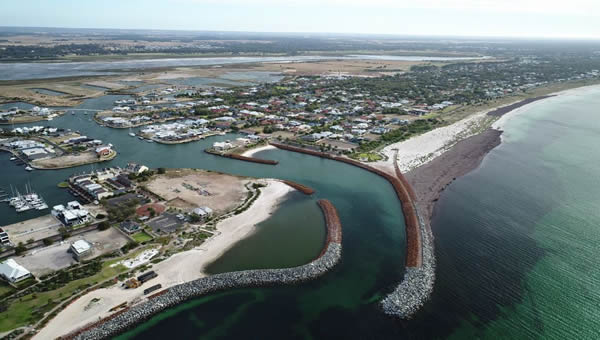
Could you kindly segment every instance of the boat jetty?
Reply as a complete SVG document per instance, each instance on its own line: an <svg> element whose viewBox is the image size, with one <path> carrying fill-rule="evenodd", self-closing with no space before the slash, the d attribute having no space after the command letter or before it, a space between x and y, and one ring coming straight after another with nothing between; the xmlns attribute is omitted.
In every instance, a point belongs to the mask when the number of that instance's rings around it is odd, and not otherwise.
<svg viewBox="0 0 600 340"><path fill-rule="evenodd" d="M42 197L36 193L32 191L30 186L26 185L26 194L21 194L17 189L13 190L11 185L11 192L12 196L8 199L8 194L1 190L0 196L3 202L7 202L11 207L14 207L17 212L22 212L34 209L37 210L43 210L48 209L48 206Z"/></svg>

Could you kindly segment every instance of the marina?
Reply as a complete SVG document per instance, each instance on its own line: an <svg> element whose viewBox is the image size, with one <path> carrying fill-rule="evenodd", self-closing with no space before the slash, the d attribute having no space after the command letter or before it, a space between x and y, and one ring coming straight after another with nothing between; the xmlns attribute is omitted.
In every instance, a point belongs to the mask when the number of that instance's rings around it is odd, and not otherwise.
<svg viewBox="0 0 600 340"><path fill-rule="evenodd" d="M42 197L36 193L31 190L31 188L26 185L24 194L21 194L18 190L11 188L11 197L8 197L8 194L3 191L0 192L0 199L5 202L9 204L9 206L13 207L17 213L28 211L33 209L38 210L43 210L48 209L48 206Z"/></svg>

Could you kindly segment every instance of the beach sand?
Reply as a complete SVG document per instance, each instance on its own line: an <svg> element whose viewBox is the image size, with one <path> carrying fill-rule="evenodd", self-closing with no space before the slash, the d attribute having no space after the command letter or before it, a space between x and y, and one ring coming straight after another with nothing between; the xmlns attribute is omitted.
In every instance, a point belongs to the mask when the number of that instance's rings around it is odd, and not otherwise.
<svg viewBox="0 0 600 340"><path fill-rule="evenodd" d="M553 93L547 97L543 96L525 100L509 105L516 105L513 110L494 109L479 113L455 124L437 129L407 141L391 146L399 150L398 164L416 193L417 199L415 203L428 227L436 203L444 189L457 178L462 176L477 168L489 152L501 143L502 129L510 118L525 112L533 107L558 96L573 95L589 89L591 87L582 87ZM473 122L483 122L482 114L487 115L489 111L495 118L491 126L475 133L471 127ZM434 141L436 135L446 141L445 145L440 141ZM393 158L393 153L385 166L389 167ZM441 128L446 131L433 133ZM427 154L427 150L435 155Z"/></svg>
<svg viewBox="0 0 600 340"><path fill-rule="evenodd" d="M109 288L95 290L79 298L53 318L33 339L53 339L82 327L89 323L94 322L111 314L110 309L126 301L138 302L143 300L143 289L156 284L162 284L162 289L207 276L203 271L206 265L214 261L237 242L247 237L254 231L257 224L267 219L275 210L284 197L294 189L281 182L272 179L266 180L267 186L261 189L261 194L249 209L240 214L221 221L217 225L218 232L199 247L194 249L176 254L168 259L157 264L152 268L159 276L138 289L122 289L119 284ZM92 303L92 299L98 299L97 302Z"/></svg>
<svg viewBox="0 0 600 340"><path fill-rule="evenodd" d="M270 145L266 145L264 146L263 146L255 148L248 150L241 154L241 156L248 157L253 157L255 154L263 151L276 149L274 146Z"/></svg>

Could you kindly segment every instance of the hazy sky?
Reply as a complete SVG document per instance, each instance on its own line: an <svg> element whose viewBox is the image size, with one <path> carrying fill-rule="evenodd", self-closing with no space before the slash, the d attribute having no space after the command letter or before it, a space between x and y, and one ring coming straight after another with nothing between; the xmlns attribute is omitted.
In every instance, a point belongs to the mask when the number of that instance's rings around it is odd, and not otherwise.
<svg viewBox="0 0 600 340"><path fill-rule="evenodd" d="M0 26L82 27L93 28L126 28L287 32L325 32L439 35L550 37L567 37L600 38L600 0L365 0L132 0L0 0Z"/></svg>

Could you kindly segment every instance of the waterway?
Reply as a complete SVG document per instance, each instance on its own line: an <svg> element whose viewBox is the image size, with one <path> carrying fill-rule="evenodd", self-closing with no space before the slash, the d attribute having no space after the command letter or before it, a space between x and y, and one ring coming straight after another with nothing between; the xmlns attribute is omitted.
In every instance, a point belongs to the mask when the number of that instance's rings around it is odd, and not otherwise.
<svg viewBox="0 0 600 340"><path fill-rule="evenodd" d="M600 151L597 147L600 130L597 109L600 104L600 86L535 104L509 121L505 128L504 143L490 153L479 168L454 182L440 197L432 224L438 261L436 286L430 302L411 321L396 321L383 316L374 304L397 275L400 256L385 257L382 248L395 247L387 239L393 232L376 214L393 207L385 205L375 212L370 204L363 210L364 187L372 189L379 184L367 177L338 192L319 179L312 183L323 194L331 195L340 210L344 229L344 257L340 267L320 280L302 286L234 290L201 298L162 313L119 339L159 339L171 335L174 329L184 338L259 338L263 339L330 338L373 338L530 339L596 339L600 337L600 270L597 264L600 245ZM293 155L275 151L267 151L258 155L282 160L285 165ZM386 190L382 184L375 191Z"/></svg>
<svg viewBox="0 0 600 340"><path fill-rule="evenodd" d="M0 80L13 80L36 79L70 77L77 76L110 75L128 71L157 68L195 66L220 65L266 62L295 62L340 59L367 59L390 60L422 61L434 60L438 61L451 60L474 59L472 58L430 57L410 56L370 56L353 55L336 57L322 56L295 56L273 57L229 57L207 58L181 58L114 61L72 62L24 63L0 63Z"/></svg>
<svg viewBox="0 0 600 340"><path fill-rule="evenodd" d="M596 109L600 104L600 88L596 87L572 95L549 99L535 104L508 122L502 144L490 153L479 168L454 182L442 195L436 208L432 226L436 239L437 281L431 301L411 321L400 321L383 316L377 303L401 280L404 260L404 226L399 204L389 184L377 176L351 166L309 156L277 150L264 151L257 156L281 161L277 166L260 165L206 155L201 150L215 141L235 136L219 136L198 142L173 146L142 142L127 135L128 131L99 127L80 111L55 119L47 124L80 130L84 134L112 142L121 154L107 165L123 165L131 160L155 167L196 167L258 177L286 178L311 186L318 191L312 198L292 194L275 214L259 226L258 233L237 245L211 267L212 272L299 264L316 255L323 240L323 225L315 199L329 198L338 209L344 228L342 261L338 267L317 281L295 286L234 290L199 298L165 312L125 334L120 339L161 339L176 334L183 338L390 338L598 338L600 326L600 273L596 259L600 250L600 150L596 147L600 128ZM52 204L62 203L71 198L55 186L73 172L87 170L90 166L57 171L36 171L29 173L9 162L7 154L0 154L0 166L3 170L0 185L29 182ZM119 96L106 96L85 101L80 108L97 109L110 107ZM27 218L8 210L0 210L3 224Z"/></svg>

